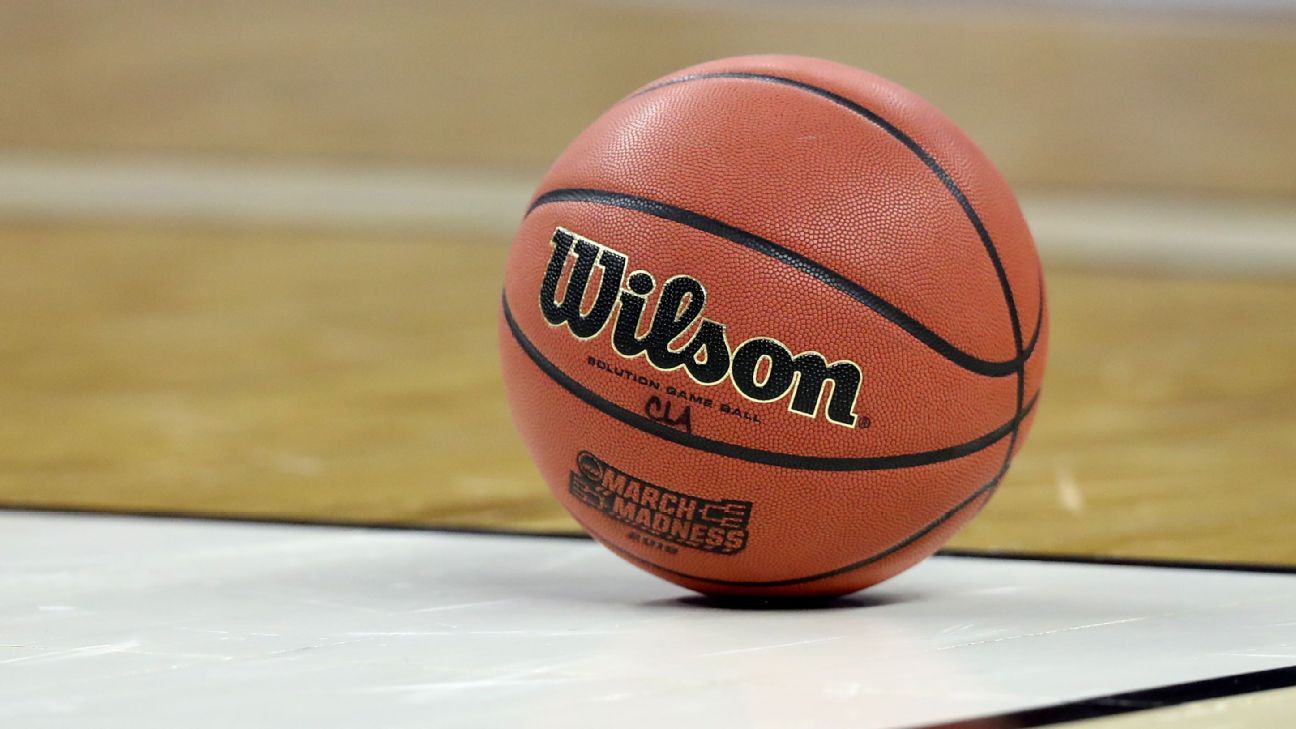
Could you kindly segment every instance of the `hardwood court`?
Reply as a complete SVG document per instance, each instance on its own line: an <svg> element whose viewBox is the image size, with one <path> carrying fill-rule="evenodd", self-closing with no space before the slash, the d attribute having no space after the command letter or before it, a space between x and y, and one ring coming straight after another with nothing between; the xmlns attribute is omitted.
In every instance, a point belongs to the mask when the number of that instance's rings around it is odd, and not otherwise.
<svg viewBox="0 0 1296 729"><path fill-rule="evenodd" d="M1167 12L1120 7L1138 3L1102 3L1098 10L1055 3L632 2L625 0L447 0L430 4L379 0L360 4L328 0L307 6L287 0L262 0L254 13L233 13L211 0L125 0L108 10L89 0L29 1L0 4L0 84L23 102L10 105L0 126L0 145L61 155L99 153L265 160L301 159L465 168L543 167L593 118L636 86L677 68L724 56L772 52L816 55L870 69L927 97L970 133L1016 186L1054 186L1290 196L1296 193L1296 88L1296 20L1280 11L1199 7Z"/></svg>
<svg viewBox="0 0 1296 729"><path fill-rule="evenodd" d="M495 318L505 240L172 228L11 223L0 229L0 294L1 390L10 413L0 447L0 500L9 505L233 514L275 518L548 530L575 529L541 484L509 424L495 358ZM1296 331L1287 318L1296 307L1296 281L1201 278L1054 268L1048 274L1053 326L1050 367L1035 431L991 506L954 542L954 546L1088 554L1275 562L1296 560L1289 527L1296 519L1296 498L1289 481L1296 462Z"/></svg>

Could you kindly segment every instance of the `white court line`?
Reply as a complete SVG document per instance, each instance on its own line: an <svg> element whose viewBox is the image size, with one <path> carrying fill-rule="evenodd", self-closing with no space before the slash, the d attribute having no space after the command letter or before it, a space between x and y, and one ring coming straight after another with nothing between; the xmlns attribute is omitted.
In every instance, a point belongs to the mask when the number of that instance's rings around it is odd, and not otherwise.
<svg viewBox="0 0 1296 729"><path fill-rule="evenodd" d="M1252 673L1230 683L1243 692L1259 672L1287 677L1296 625L1296 575L936 556L853 601L798 611L725 609L632 567L592 541L63 514L0 513L0 662L0 726L27 729L130 729L183 726L187 729L409 727L417 729L742 727L886 729L990 717L976 726L1016 725L1013 713L1084 700L1103 714L1192 696L1193 687L1161 690L1132 702L1126 693ZM72 615L40 612L47 604L76 607ZM474 608L438 613L428 609L476 604Z"/></svg>
<svg viewBox="0 0 1296 729"><path fill-rule="evenodd" d="M463 170L331 166L242 164L129 158L76 159L0 154L0 216L109 221L151 221L250 226L275 226L357 230L465 233L508 237L516 226L539 176ZM1122 195L1026 193L1020 199L1045 259L1053 262L1241 272L1280 273L1296 271L1296 205L1271 202Z"/></svg>
<svg viewBox="0 0 1296 729"><path fill-rule="evenodd" d="M153 159L66 159L0 154L0 215L109 220L156 220L228 224L305 226L315 228L449 230L494 233L509 231L519 222L534 183L533 179L460 170L434 170L296 165L234 164Z"/></svg>

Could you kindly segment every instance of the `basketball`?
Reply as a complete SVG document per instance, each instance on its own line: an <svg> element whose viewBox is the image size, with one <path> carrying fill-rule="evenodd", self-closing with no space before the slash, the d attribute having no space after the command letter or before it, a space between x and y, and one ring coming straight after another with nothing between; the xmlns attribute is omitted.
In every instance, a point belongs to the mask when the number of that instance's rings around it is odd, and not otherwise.
<svg viewBox="0 0 1296 729"><path fill-rule="evenodd" d="M545 481L572 517L612 552L653 574L704 594L770 597L833 596L875 585L931 555L988 503L1026 437L1040 397L1047 338L1044 282L1032 238L1012 192L989 160L951 120L915 94L874 74L828 61L790 56L752 56L709 62L665 76L622 99L577 137L544 175L517 232L506 268L499 329L503 373L514 422Z"/></svg>

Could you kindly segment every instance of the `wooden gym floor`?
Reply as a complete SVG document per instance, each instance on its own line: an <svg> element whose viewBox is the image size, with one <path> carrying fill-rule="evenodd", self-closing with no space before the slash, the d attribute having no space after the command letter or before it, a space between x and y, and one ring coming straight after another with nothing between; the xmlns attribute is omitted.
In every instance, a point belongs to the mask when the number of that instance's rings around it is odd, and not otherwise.
<svg viewBox="0 0 1296 729"><path fill-rule="evenodd" d="M249 231L91 224L11 223L0 228L1 379L8 412L0 461L0 499L13 506L191 512L275 518L541 530L576 529L545 490L510 426L496 366L494 321L506 239ZM1043 405L1031 438L991 506L953 542L955 546L1058 553L1296 563L1296 493L1290 486L1296 458L1296 330L1287 318L1296 308L1296 280L1137 274L1055 267L1047 271L1054 331Z"/></svg>
<svg viewBox="0 0 1296 729"><path fill-rule="evenodd" d="M98 195L56 178L54 202L36 195L39 168L72 162L77 170L171 160L257 171L278 166L345 176L358 169L447 171L450 176L535 180L542 165L603 107L640 82L707 57L771 49L831 56L891 75L929 96L971 132L1027 196L1046 194L1101 224L1071 236L1065 227L1035 225L1047 269L1053 334L1043 400L1030 439L992 503L950 546L1073 555L1296 565L1296 264L1296 176L1296 25L1291 18L1161 17L1147 10L1115 22L1073 11L816 7L801 15L768 6L742 13L723 4L604 2L403 4L332 4L309 16L278 0L242 19L202 1L131 0L110 13L80 0L12 3L0 10L0 84L22 99L0 117L0 503L9 508L175 513L268 519L564 532L576 529L542 485L508 422L495 355L494 324L502 264L516 210L500 204L422 215L418 202L340 219L335 208L263 216L275 197L224 206L196 201L168 207L164 195ZM1296 708L1290 691L1231 699L1225 707L1238 726L1267 726ZM1214 726L1215 714L1182 708L1103 720L1093 726ZM1152 227L1123 215L1178 200ZM1242 209L1278 211L1262 225Z"/></svg>

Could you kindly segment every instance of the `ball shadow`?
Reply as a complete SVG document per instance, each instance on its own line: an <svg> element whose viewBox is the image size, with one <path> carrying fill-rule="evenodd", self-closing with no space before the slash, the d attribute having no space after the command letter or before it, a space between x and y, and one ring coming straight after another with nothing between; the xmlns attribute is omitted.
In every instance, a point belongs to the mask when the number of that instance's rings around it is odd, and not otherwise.
<svg viewBox="0 0 1296 729"><path fill-rule="evenodd" d="M920 595L892 592L877 592L830 597L781 597L777 598L728 596L689 595L675 598L649 601L639 604L644 607L655 608L683 608L737 611L814 611L875 608L915 601L921 599Z"/></svg>

